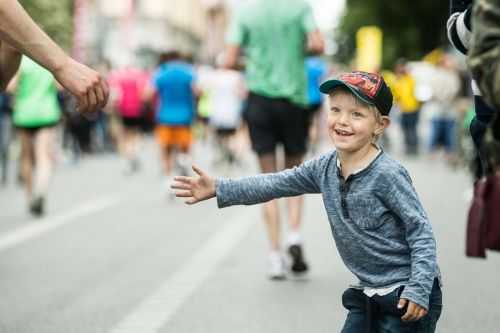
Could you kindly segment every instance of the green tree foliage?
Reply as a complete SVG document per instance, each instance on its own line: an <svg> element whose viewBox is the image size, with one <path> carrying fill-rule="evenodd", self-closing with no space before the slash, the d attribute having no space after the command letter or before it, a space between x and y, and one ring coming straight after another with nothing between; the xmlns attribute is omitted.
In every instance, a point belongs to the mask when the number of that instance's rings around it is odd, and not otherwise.
<svg viewBox="0 0 500 333"><path fill-rule="evenodd" d="M356 32L361 26L374 25L379 26L383 31L383 67L388 69L400 56L411 60L420 58L433 49L447 44L446 35L446 22L448 15L448 1L440 0L346 0L346 9L336 33L339 44L339 60L346 61L353 58L355 51L355 40Z"/></svg>
<svg viewBox="0 0 500 333"><path fill-rule="evenodd" d="M73 8L73 0L21 0L19 1L30 15L40 26L46 33L65 49L69 49L71 47L71 43L73 28L72 12Z"/></svg>

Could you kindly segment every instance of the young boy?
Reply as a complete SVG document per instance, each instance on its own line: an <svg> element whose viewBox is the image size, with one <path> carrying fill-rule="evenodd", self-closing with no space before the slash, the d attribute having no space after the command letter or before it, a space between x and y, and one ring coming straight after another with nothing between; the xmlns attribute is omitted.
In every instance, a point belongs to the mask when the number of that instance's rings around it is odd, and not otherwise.
<svg viewBox="0 0 500 333"><path fill-rule="evenodd" d="M342 332L347 333L372 332L434 332L441 313L442 303L440 274L436 259L436 246L431 226L414 189L406 169L380 149L375 142L389 124L389 113L392 106L392 93L380 75L362 72L351 72L323 83L319 90L329 95L328 131L336 150L304 163L298 167L280 172L237 179L213 179L198 168L192 167L199 177L176 177L172 188L176 189L176 196L187 198L185 203L192 204L216 196L219 207L241 204L256 204L280 197L292 196L308 193L321 193L337 248L345 264L359 280L359 284L348 288L342 296L343 305L349 311Z"/></svg>

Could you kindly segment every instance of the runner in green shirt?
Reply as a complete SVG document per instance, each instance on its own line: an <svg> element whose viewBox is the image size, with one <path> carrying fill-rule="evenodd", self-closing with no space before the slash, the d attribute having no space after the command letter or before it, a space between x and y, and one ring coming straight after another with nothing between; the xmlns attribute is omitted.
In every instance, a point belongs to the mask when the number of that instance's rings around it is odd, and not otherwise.
<svg viewBox="0 0 500 333"><path fill-rule="evenodd" d="M21 64L16 88L13 121L17 127L26 128L31 128L55 125L59 120L61 115L61 111L57 99L57 92L54 78L51 73L27 57L23 57Z"/></svg>
<svg viewBox="0 0 500 333"><path fill-rule="evenodd" d="M301 163L305 154L309 119L305 107L307 103L307 86L305 64L306 53L321 53L323 49L323 40L315 24L311 8L305 0L255 0L242 5L234 19L228 35L227 67L236 67L239 54L244 53L245 57L247 85L250 92L245 113L245 119L248 125L253 149L258 155L261 171L265 173L277 171L276 150L277 144L283 144L285 152L285 167L290 168ZM273 279L283 279L285 275L285 267L280 242L280 226L278 206L276 200L264 204L264 214L271 246L269 276ZM288 198L289 235L287 240L288 250L292 260L291 265L292 272L298 274L306 272L308 268L302 254L300 229L303 198Z"/></svg>
<svg viewBox="0 0 500 333"><path fill-rule="evenodd" d="M57 99L57 92L54 78L51 73L27 57L23 57L19 71L14 80L15 91L14 95L15 99L13 117L13 122L19 131L21 142L21 173L28 197L30 212L35 216L41 216L44 212L44 204L48 186L52 173L54 161L54 150L56 132L55 127L61 118L61 111Z"/></svg>

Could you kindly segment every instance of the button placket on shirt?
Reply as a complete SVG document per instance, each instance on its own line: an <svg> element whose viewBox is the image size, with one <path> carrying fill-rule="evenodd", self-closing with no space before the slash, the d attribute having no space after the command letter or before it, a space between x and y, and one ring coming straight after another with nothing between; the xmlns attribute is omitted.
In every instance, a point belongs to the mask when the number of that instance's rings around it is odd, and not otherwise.
<svg viewBox="0 0 500 333"><path fill-rule="evenodd" d="M350 218L348 210L347 202L346 197L347 199L347 194L349 190L349 185L350 177L348 177L345 181L343 177L341 177L340 186L341 202L341 206L342 214L344 218Z"/></svg>

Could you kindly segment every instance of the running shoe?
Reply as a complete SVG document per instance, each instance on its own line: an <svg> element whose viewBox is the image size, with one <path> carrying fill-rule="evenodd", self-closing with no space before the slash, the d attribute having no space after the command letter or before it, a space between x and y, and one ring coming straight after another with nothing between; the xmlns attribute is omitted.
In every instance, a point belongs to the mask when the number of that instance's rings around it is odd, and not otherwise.
<svg viewBox="0 0 500 333"><path fill-rule="evenodd" d="M286 278L286 270L284 261L281 255L275 255L271 254L269 258L269 278L272 280L282 280Z"/></svg>
<svg viewBox="0 0 500 333"><path fill-rule="evenodd" d="M31 200L29 208L31 214L36 217L41 217L44 213L44 198L41 196L36 196Z"/></svg>
<svg viewBox="0 0 500 333"><path fill-rule="evenodd" d="M297 274L302 274L308 271L308 266L304 259L301 245L297 244L293 244L295 245L291 245L288 249L288 254L290 255L291 259L291 266L290 266L292 273Z"/></svg>

